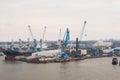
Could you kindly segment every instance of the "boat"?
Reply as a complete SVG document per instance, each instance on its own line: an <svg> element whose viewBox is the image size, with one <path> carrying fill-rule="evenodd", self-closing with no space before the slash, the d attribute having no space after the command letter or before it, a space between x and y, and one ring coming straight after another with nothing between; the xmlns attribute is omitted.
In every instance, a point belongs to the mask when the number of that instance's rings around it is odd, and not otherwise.
<svg viewBox="0 0 120 80"><path fill-rule="evenodd" d="M118 63L118 59L117 58L113 58L112 61L112 62L113 65L117 65Z"/></svg>
<svg viewBox="0 0 120 80"><path fill-rule="evenodd" d="M34 47L32 47L28 48L27 46L19 47L19 44L17 44L15 45L13 46L15 47L4 49L1 51L3 52L5 56L5 60L15 60L15 56L30 56L34 51L35 53Z"/></svg>
<svg viewBox="0 0 120 80"><path fill-rule="evenodd" d="M3 50L2 53L3 51L4 55L9 56L13 56L26 55L30 55L34 52L32 51L20 51L8 50Z"/></svg>
<svg viewBox="0 0 120 80"><path fill-rule="evenodd" d="M29 56L34 52L32 51L20 51L8 50L4 50L1 52L3 52L5 56L5 60L15 60L16 56Z"/></svg>

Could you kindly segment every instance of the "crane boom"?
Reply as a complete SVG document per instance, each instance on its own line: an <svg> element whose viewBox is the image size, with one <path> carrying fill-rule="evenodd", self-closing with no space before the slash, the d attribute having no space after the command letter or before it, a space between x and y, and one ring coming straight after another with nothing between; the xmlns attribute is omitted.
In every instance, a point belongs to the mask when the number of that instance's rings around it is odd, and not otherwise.
<svg viewBox="0 0 120 80"><path fill-rule="evenodd" d="M67 47L69 39L70 39L69 29L67 28L63 38L63 40L65 47Z"/></svg>
<svg viewBox="0 0 120 80"><path fill-rule="evenodd" d="M30 27L30 25L28 25L29 30L33 41L34 41L34 37L32 31Z"/></svg>
<svg viewBox="0 0 120 80"><path fill-rule="evenodd" d="M34 47L34 51L37 51L36 45L37 47L37 43L36 38L35 40L32 32L32 31L30 27L30 25L28 25L29 30L33 41Z"/></svg>
<svg viewBox="0 0 120 80"><path fill-rule="evenodd" d="M61 29L60 27L59 36L58 41L62 40L61 39Z"/></svg>
<svg viewBox="0 0 120 80"><path fill-rule="evenodd" d="M81 31L80 38L80 43L81 43L84 32L86 23L88 22L84 21L84 23L83 27Z"/></svg>
<svg viewBox="0 0 120 80"><path fill-rule="evenodd" d="M42 35L42 40L44 40L46 29L46 25L44 28L43 37Z"/></svg>

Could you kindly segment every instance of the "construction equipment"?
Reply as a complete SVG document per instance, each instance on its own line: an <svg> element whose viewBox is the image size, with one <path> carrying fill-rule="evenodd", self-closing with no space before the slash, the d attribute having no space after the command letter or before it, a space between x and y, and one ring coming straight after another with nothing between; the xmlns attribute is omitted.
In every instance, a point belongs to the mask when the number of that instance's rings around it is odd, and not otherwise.
<svg viewBox="0 0 120 80"><path fill-rule="evenodd" d="M34 41L34 38L30 25L28 25L29 30L33 41Z"/></svg>
<svg viewBox="0 0 120 80"><path fill-rule="evenodd" d="M76 52L74 51L71 52L77 57L80 56L81 52L80 51L82 50L78 51L79 47L80 48L79 44L81 44L82 38L84 33L86 22L85 20L84 23L84 24L81 31L80 37L79 41L77 37L76 39ZM76 54L75 55L75 53L76 53Z"/></svg>
<svg viewBox="0 0 120 80"><path fill-rule="evenodd" d="M60 51L65 52L65 50L68 46L68 42L70 38L69 29L67 28L63 38L63 40L61 40L61 44L62 50Z"/></svg>
<svg viewBox="0 0 120 80"><path fill-rule="evenodd" d="M62 48L61 47L60 43L61 45L61 28L59 32L58 44L59 45L58 49Z"/></svg>
<svg viewBox="0 0 120 80"><path fill-rule="evenodd" d="M69 29L67 28L62 41L63 41L65 47L67 48L68 46L68 42L70 38Z"/></svg>
<svg viewBox="0 0 120 80"><path fill-rule="evenodd" d="M46 26L45 25L42 37L40 40L40 48L41 52L43 49L42 49L44 41L45 34L46 30Z"/></svg>
<svg viewBox="0 0 120 80"><path fill-rule="evenodd" d="M79 42L80 45L81 43L84 32L86 23L88 22L84 21L84 23L83 27L81 31Z"/></svg>
<svg viewBox="0 0 120 80"><path fill-rule="evenodd" d="M70 38L69 29L67 28L63 38L63 40L61 40L61 49L60 58L68 58L69 57L66 51L66 50L68 47L68 42Z"/></svg>
<svg viewBox="0 0 120 80"><path fill-rule="evenodd" d="M29 30L34 44L34 51L37 51L36 45L37 47L37 43L36 38L35 40L32 32L32 31L30 27L30 25L28 25Z"/></svg>

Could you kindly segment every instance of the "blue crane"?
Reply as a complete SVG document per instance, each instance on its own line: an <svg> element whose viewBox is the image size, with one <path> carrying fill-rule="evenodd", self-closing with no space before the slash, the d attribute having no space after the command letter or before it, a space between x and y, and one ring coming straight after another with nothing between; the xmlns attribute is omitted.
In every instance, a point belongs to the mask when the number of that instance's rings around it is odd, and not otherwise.
<svg viewBox="0 0 120 80"><path fill-rule="evenodd" d="M67 28L62 41L66 49L68 46L68 42L70 38L70 36L69 29Z"/></svg>
<svg viewBox="0 0 120 80"><path fill-rule="evenodd" d="M61 40L61 45L62 45L61 49L62 53L60 54L60 58L68 58L69 57L67 53L65 51L68 46L68 42L70 38L70 36L69 29L67 28L63 38L63 40Z"/></svg>

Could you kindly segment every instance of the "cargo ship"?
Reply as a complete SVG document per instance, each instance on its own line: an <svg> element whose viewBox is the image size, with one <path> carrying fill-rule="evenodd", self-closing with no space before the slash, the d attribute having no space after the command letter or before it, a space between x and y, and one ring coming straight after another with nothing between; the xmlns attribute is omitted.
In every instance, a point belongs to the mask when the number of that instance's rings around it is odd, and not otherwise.
<svg viewBox="0 0 120 80"><path fill-rule="evenodd" d="M37 51L37 46L34 45L34 43L31 43L27 42L29 43L22 42L20 39L19 42L16 43L15 44L13 40L12 43L8 45L6 45L6 47L2 49L2 53L3 52L5 56L5 60L10 60L8 59L13 60L15 56L30 56L33 52Z"/></svg>
<svg viewBox="0 0 120 80"><path fill-rule="evenodd" d="M2 53L3 51L4 55L9 56L13 56L26 55L30 55L35 51L20 51L8 50L3 50Z"/></svg>
<svg viewBox="0 0 120 80"><path fill-rule="evenodd" d="M14 60L15 56L29 56L34 52L36 51L32 50L27 50L26 48L22 49L24 48L21 49L19 48L16 48L12 49L3 49L2 52L3 52L5 56L5 60Z"/></svg>

